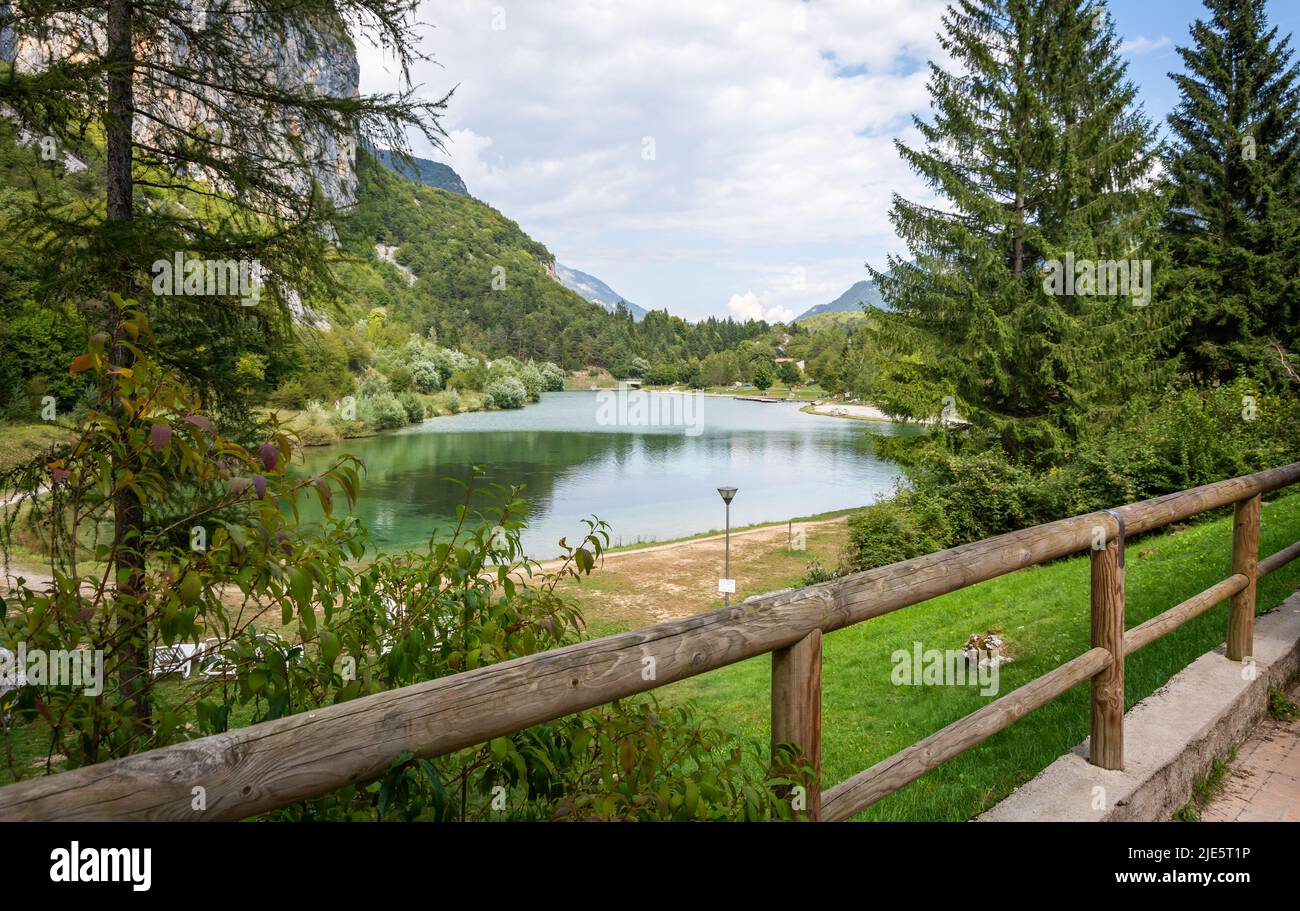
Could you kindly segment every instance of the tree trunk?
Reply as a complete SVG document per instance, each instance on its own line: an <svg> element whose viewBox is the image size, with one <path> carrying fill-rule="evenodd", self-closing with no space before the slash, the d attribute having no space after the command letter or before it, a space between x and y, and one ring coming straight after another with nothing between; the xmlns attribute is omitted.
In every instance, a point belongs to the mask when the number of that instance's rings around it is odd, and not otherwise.
<svg viewBox="0 0 1300 911"><path fill-rule="evenodd" d="M1024 229L1026 205L1023 193L1017 193L1015 204L1015 224L1013 240L1012 271L1015 278L1019 279L1024 272Z"/></svg>
<svg viewBox="0 0 1300 911"><path fill-rule="evenodd" d="M120 698L131 707L128 713L147 731L151 726L147 608L142 598L144 563L142 544L144 529L143 506L135 492L125 488L114 495L115 584L114 605L117 627L117 652L114 657L118 668ZM105 124L107 169L107 217L110 222L129 222L133 215L132 132L134 106L133 89L133 5L130 0L110 0L107 10L107 59L111 65L108 80ZM111 264L110 279L124 299L134 294L132 277L135 267L128 248L114 252L117 260ZM116 367L131 367L135 357L122 343L122 311L114 304L110 304L109 316L113 338L112 364ZM133 459L124 455L114 457L113 472L136 471ZM122 438L120 452L130 451Z"/></svg>

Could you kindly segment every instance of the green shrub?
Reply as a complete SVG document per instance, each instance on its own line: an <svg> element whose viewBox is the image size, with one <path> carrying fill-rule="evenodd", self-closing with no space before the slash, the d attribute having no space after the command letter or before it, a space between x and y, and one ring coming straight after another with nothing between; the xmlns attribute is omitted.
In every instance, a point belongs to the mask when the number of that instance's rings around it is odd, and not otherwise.
<svg viewBox="0 0 1300 911"><path fill-rule="evenodd" d="M454 389L445 391L438 396L436 406L441 409L453 414L459 413L463 407L461 395Z"/></svg>
<svg viewBox="0 0 1300 911"><path fill-rule="evenodd" d="M952 530L946 515L947 506L943 500L915 490L897 492L892 499L884 500L851 515L848 520L849 538L844 561L850 571L863 571L945 549L951 540Z"/></svg>
<svg viewBox="0 0 1300 911"><path fill-rule="evenodd" d="M378 372L371 371L362 378L357 388L357 398L364 399L385 396L390 396L393 391L388 379Z"/></svg>
<svg viewBox="0 0 1300 911"><path fill-rule="evenodd" d="M482 391L487 383L487 374L481 363L477 363L457 369L448 377L445 384L446 388L462 391Z"/></svg>
<svg viewBox="0 0 1300 911"><path fill-rule="evenodd" d="M234 369L234 375L240 387L250 393L255 394L264 390L268 360L266 356L252 352L245 352L236 358Z"/></svg>
<svg viewBox="0 0 1300 911"><path fill-rule="evenodd" d="M470 370L481 365L476 358L455 349L443 348L432 353L428 358L438 367L444 386L455 371Z"/></svg>
<svg viewBox="0 0 1300 911"><path fill-rule="evenodd" d="M387 375L391 390L396 393L402 393L411 391L412 385L412 372L407 366L400 364L396 364L388 370Z"/></svg>
<svg viewBox="0 0 1300 911"><path fill-rule="evenodd" d="M333 413L329 411L319 402L310 402L299 420L297 432L302 445L315 446L328 445L339 441L340 433L333 423Z"/></svg>
<svg viewBox="0 0 1300 911"><path fill-rule="evenodd" d="M1227 386L1172 390L1133 405L1125 422L1082 443L1069 464L1061 469L1069 476L1074 493L1072 511L1083 512L1141 500L1288 463L1300 455L1300 399L1293 395L1264 394L1245 380Z"/></svg>
<svg viewBox="0 0 1300 911"><path fill-rule="evenodd" d="M567 376L564 370L554 363L548 362L542 365L541 370L542 375L545 385L545 391L561 391L564 389Z"/></svg>
<svg viewBox="0 0 1300 911"><path fill-rule="evenodd" d="M413 424L422 422L425 417L425 413L423 404L418 396L410 392L406 392L397 397L406 414L408 422Z"/></svg>
<svg viewBox="0 0 1300 911"><path fill-rule="evenodd" d="M305 407L309 399L308 391L301 380L295 378L283 381L269 396L269 402L273 405L286 408L300 409Z"/></svg>
<svg viewBox="0 0 1300 911"><path fill-rule="evenodd" d="M510 377L518 377L525 365L517 359L510 356L503 356L492 361L487 373L487 378L489 382Z"/></svg>
<svg viewBox="0 0 1300 911"><path fill-rule="evenodd" d="M647 383L654 385L671 385L677 382L678 376L676 368L671 364L661 361L653 367L653 369L646 374L645 379Z"/></svg>
<svg viewBox="0 0 1300 911"><path fill-rule="evenodd" d="M485 401L488 406L504 409L515 409L524 407L528 400L528 393L522 382L514 377L507 377L491 382L485 391Z"/></svg>
<svg viewBox="0 0 1300 911"><path fill-rule="evenodd" d="M539 368L534 363L530 362L520 370L518 378L525 388L529 401L538 401L545 390L545 380Z"/></svg>
<svg viewBox="0 0 1300 911"><path fill-rule="evenodd" d="M949 539L956 543L974 541L1055 519L1068 507L1067 491L1048 474L1037 473L1028 468L1009 463L999 449L969 455L957 455L934 451L927 454L910 472L915 488L941 503L950 529Z"/></svg>
<svg viewBox="0 0 1300 911"><path fill-rule="evenodd" d="M835 570L824 567L818 558L813 558L808 564L804 574L800 581L800 587L806 587L830 581L836 578L838 574Z"/></svg>
<svg viewBox="0 0 1300 911"><path fill-rule="evenodd" d="M358 402L358 416L371 431L383 431L404 427L408 422L408 413L398 398L389 393L366 396Z"/></svg>
<svg viewBox="0 0 1300 911"><path fill-rule="evenodd" d="M306 390L307 401L315 400L330 403L353 391L354 385L351 369L361 369L360 365L353 367L350 362L350 355L345 341L336 337L340 332L306 334L301 341L287 356L291 358L295 368L294 376L302 382Z"/></svg>
<svg viewBox="0 0 1300 911"><path fill-rule="evenodd" d="M0 404L8 406L6 416L26 420L39 414L39 400L34 409L27 395L32 379L42 380L41 394L55 395L62 413L80 393L85 379L68 374L68 364L83 350L86 332L83 322L73 309L62 305L48 306L27 300L17 300L12 297L18 284L11 281L4 268L0 268L6 293L5 319L0 326ZM8 212L0 203L0 211Z"/></svg>
<svg viewBox="0 0 1300 911"><path fill-rule="evenodd" d="M73 423L78 425L87 420L92 410L96 410L99 406L99 393L95 385L87 384L80 395L76 400L69 415Z"/></svg>
<svg viewBox="0 0 1300 911"><path fill-rule="evenodd" d="M410 370L412 386L416 391L427 394L435 393L442 388L443 376L437 365L431 361L416 361L411 366Z"/></svg>

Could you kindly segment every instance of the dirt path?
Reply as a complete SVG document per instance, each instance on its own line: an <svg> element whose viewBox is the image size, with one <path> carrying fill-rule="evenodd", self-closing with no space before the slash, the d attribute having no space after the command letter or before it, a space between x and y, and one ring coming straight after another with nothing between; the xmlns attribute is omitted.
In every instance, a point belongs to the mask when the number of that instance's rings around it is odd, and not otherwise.
<svg viewBox="0 0 1300 911"><path fill-rule="evenodd" d="M603 565L588 579L568 585L565 592L577 598L590 624L630 629L697 614L723 606L723 597L717 592L717 580L723 575L725 535L715 535L705 538L653 546L606 555ZM845 518L794 523L795 548L789 546L787 525L733 532L731 543L731 576L738 582L733 604L749 596L796 585L813 559L830 568L837 563L848 533Z"/></svg>
<svg viewBox="0 0 1300 911"><path fill-rule="evenodd" d="M807 530L823 525L844 523L847 517L841 516L835 518L793 523L793 529L787 524L740 530L731 532L734 557L737 541L751 537L771 538L772 533L779 532L783 541L787 540L789 533L802 531L807 535ZM682 541L674 541L606 553L603 558L607 562L629 557L682 549L693 545L721 541L725 550L726 532ZM557 568L561 560L542 561L541 566L543 570L551 570Z"/></svg>

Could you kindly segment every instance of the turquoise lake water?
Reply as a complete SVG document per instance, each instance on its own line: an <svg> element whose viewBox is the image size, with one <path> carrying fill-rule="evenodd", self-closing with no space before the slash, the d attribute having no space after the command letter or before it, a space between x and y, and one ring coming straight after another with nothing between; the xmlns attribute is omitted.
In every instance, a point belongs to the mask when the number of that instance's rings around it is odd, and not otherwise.
<svg viewBox="0 0 1300 911"><path fill-rule="evenodd" d="M361 458L366 465L357 513L367 524L376 547L395 550L425 544L435 529L451 524L465 491L446 479L468 480L473 465L486 467L486 483L527 485L523 495L530 500L529 526L523 537L527 554L540 559L555 556L561 536L580 537L581 519L595 515L611 525L611 545L673 538L723 528L725 511L715 488L728 484L740 488L732 504L732 527L780 520L868 504L892 489L899 469L873 455L872 437L918 432L915 428L879 422L862 422L800 413L798 403L753 403L722 397L637 393L621 399L613 392L553 392L523 410L483 412L438 418L389 434L307 451L307 470L318 470L346 451Z"/></svg>

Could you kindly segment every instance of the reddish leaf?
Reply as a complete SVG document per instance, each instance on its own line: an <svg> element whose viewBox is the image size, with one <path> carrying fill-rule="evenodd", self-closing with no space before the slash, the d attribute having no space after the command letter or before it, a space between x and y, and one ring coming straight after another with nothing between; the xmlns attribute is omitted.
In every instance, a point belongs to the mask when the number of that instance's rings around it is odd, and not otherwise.
<svg viewBox="0 0 1300 911"><path fill-rule="evenodd" d="M274 471L278 462L279 454L279 449L270 443L264 443L259 448L259 456L266 471Z"/></svg>
<svg viewBox="0 0 1300 911"><path fill-rule="evenodd" d="M321 501L322 506L328 516L332 512L332 491L327 481L323 478L317 478L314 483Z"/></svg>
<svg viewBox="0 0 1300 911"><path fill-rule="evenodd" d="M71 363L69 369L69 374L74 375L92 368L93 364L93 357L89 354L81 354L74 358Z"/></svg>
<svg viewBox="0 0 1300 911"><path fill-rule="evenodd" d="M170 426L162 424L155 424L151 426L150 437L150 445L156 450L161 450L170 440L172 434L172 430Z"/></svg>
<svg viewBox="0 0 1300 911"><path fill-rule="evenodd" d="M186 417L185 421L198 428L205 431L210 434L215 434L216 430L214 424L205 416L194 414Z"/></svg>

